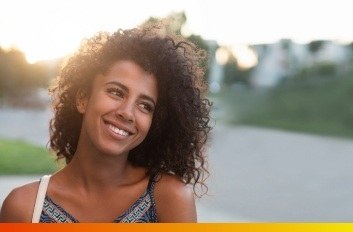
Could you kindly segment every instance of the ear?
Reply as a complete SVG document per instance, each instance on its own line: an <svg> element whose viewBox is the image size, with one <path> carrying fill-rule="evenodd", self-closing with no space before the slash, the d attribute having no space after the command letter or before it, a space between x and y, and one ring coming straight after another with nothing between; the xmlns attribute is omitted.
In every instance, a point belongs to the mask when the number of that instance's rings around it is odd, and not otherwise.
<svg viewBox="0 0 353 232"><path fill-rule="evenodd" d="M81 112L79 113L83 114L85 113L88 101L87 95L81 90L79 90L76 95L76 105L78 112Z"/></svg>

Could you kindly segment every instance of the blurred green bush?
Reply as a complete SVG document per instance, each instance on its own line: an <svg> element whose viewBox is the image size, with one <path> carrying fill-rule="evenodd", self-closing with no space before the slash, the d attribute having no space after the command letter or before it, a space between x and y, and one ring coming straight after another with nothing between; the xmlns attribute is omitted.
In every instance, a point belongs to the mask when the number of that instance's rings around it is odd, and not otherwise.
<svg viewBox="0 0 353 232"><path fill-rule="evenodd" d="M311 133L341 136L349 137L353 137L353 72L344 74L331 76L313 75L285 82L273 88L262 88L238 87L236 85L231 87L225 87L222 92L214 96L216 106L221 104L221 110L225 111L219 119L234 124L243 124L299 131ZM333 66L324 63L318 70L315 66L316 72L318 74L325 70L325 72L333 72Z"/></svg>
<svg viewBox="0 0 353 232"><path fill-rule="evenodd" d="M0 175L10 175L33 174L47 174L52 173L59 169L59 165L57 164L53 155L52 155L44 148L32 145L28 143L21 141L17 141L5 139L0 139Z"/></svg>

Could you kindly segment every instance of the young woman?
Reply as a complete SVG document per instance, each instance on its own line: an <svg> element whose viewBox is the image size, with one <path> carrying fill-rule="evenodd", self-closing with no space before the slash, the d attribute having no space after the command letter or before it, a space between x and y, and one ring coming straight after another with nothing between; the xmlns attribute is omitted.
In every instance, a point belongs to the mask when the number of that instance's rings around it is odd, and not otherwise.
<svg viewBox="0 0 353 232"><path fill-rule="evenodd" d="M55 85L51 89L53 100L54 116L50 124L50 147L59 158L65 158L67 166L51 176L45 176L39 181L22 186L13 190L4 201L0 216L0 222L197 222L194 198L198 184L204 187L205 161L204 146L208 138L210 102L204 98L205 87L201 63L205 54L191 43L173 35L164 35L155 27L144 27L128 30L120 30L113 34L101 33L85 41L79 50L64 65Z"/></svg>

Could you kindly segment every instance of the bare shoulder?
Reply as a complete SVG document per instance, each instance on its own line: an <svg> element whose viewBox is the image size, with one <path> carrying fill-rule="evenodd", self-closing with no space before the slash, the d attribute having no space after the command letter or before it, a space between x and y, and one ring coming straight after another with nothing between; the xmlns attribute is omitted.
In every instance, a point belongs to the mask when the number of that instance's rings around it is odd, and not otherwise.
<svg viewBox="0 0 353 232"><path fill-rule="evenodd" d="M160 178L155 185L154 195L158 220L161 222L196 222L197 219L196 214L196 210L194 196L192 186L188 185L183 182L177 177L173 175L169 174L163 174Z"/></svg>
<svg viewBox="0 0 353 232"><path fill-rule="evenodd" d="M2 205L0 216L0 222L31 222L33 210L39 184L39 180L13 189L5 199Z"/></svg>

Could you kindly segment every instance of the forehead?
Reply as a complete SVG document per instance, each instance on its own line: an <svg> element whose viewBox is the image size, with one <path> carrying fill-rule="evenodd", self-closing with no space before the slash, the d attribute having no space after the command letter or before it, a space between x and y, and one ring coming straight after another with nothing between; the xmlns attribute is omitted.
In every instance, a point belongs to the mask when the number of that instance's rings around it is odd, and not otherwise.
<svg viewBox="0 0 353 232"><path fill-rule="evenodd" d="M116 62L108 69L109 70L94 81L98 82L93 85L105 85L110 84L119 83L127 87L128 90L132 92L138 92L142 94L150 95L152 97L157 98L157 80L154 75L150 73L145 71L141 66L132 61L126 60L121 60Z"/></svg>

